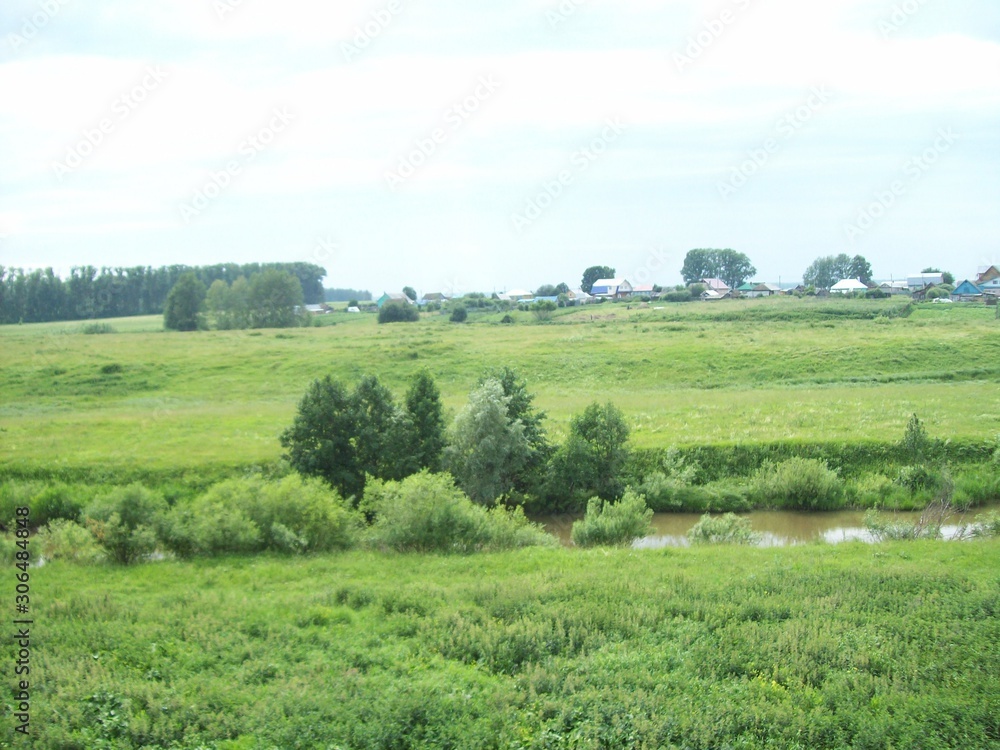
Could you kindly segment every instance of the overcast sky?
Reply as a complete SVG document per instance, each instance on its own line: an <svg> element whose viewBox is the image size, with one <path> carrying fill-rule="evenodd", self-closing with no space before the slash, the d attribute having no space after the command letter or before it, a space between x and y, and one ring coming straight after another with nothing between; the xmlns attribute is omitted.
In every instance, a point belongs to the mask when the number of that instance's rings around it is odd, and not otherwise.
<svg viewBox="0 0 1000 750"><path fill-rule="evenodd" d="M0 21L0 265L34 267L200 264L233 261L311 261L328 268L327 284L381 291L491 291L565 281L575 287L589 264L608 264L635 283L675 284L687 249L730 247L749 254L764 281L797 280L814 257L843 252L865 254L879 279L941 265L961 279L1000 256L1000 4L978 0L657 0L514 0L485 8L455 0L158 0L3 0Z"/></svg>

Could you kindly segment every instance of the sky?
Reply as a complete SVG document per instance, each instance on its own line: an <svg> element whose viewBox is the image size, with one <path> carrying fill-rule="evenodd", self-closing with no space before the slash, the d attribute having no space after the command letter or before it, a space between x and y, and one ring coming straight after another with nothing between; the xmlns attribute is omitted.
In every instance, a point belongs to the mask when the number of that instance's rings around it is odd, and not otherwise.
<svg viewBox="0 0 1000 750"><path fill-rule="evenodd" d="M576 288L586 266L607 264L633 283L676 284L688 249L733 248L750 256L760 281L796 281L816 257L844 252L866 256L877 279L900 278L932 265L952 271L960 281L1000 257L1000 5L973 0L516 0L483 8L455 0L151 0L5 0L0 8L0 264L12 267L122 266L309 261L327 268L326 286L388 291L488 292L566 282Z"/></svg>

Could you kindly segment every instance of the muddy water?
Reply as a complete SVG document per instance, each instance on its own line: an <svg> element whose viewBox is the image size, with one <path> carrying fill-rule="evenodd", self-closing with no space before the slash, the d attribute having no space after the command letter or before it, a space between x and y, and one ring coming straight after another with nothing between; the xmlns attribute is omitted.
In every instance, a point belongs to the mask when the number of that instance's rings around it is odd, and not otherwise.
<svg viewBox="0 0 1000 750"><path fill-rule="evenodd" d="M756 511L742 515L749 517L754 531L761 533L761 546L783 546L821 541L832 543L855 540L869 542L873 541L863 525L864 511L845 511L828 513L783 511ZM670 546L688 546L687 533L700 519L700 514L680 513L656 513L653 518L654 534L636 542L633 546L640 548L656 548ZM583 516L559 515L532 517L533 521L541 523L549 533L556 535L564 545L570 545L571 523ZM956 534L963 519L956 517L942 531L946 538ZM916 521L920 516L919 512L902 512L891 516L903 521ZM993 510L1000 510L1000 505L973 510L963 520L970 524L975 515Z"/></svg>

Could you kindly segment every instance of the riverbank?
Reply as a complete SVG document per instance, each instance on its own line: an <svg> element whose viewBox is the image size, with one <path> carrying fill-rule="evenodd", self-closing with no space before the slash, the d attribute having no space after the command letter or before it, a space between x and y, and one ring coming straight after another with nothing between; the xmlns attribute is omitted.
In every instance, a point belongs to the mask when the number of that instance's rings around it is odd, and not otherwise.
<svg viewBox="0 0 1000 750"><path fill-rule="evenodd" d="M1000 741L1000 652L995 648L1000 598L995 572L1000 564L1000 542L982 541L963 544L932 542L820 545L773 549L738 548L576 551L545 549L473 556L389 555L361 552L301 558L239 557L116 568L53 563L32 571L33 615L40 634L32 661L33 746L41 750L112 745L120 750L202 746L216 750L261 750L276 746L540 748L568 742L577 747L724 747L762 748L922 747L996 747ZM8 723L3 739L15 741Z"/></svg>

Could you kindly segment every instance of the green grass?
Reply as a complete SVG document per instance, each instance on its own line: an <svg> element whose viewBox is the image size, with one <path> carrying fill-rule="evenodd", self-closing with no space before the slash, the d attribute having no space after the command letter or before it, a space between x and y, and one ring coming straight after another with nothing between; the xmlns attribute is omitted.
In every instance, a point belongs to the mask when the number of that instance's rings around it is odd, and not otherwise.
<svg viewBox="0 0 1000 750"><path fill-rule="evenodd" d="M1000 543L852 544L775 549L717 548L656 552L538 549L466 558L355 553L303 558L225 558L194 563L167 562L126 569L53 563L33 571L32 741L34 748L241 748L610 748L627 747L850 748L1000 748ZM29 746L14 737L10 719L4 723L4 746ZM4 639L3 659L12 664L12 640Z"/></svg>
<svg viewBox="0 0 1000 750"><path fill-rule="evenodd" d="M110 320L114 333L85 335L83 322L0 327L0 472L97 471L204 472L273 461L281 455L276 435L290 423L297 403L311 379L330 373L349 382L374 372L400 394L415 371L426 366L438 380L447 408L457 411L484 368L508 363L518 369L549 415L548 430L557 439L565 434L570 417L595 399L614 401L629 416L637 448L788 440L817 441L898 441L910 413L917 412L935 437L980 441L1000 433L1000 336L991 309L921 304L908 317L899 316L903 302L891 301L779 299L664 305L662 310L609 304L559 312L550 324L537 324L529 312L515 312L516 325L499 325L500 314L473 312L467 325L450 324L446 315L428 314L419 323L378 326L372 315L328 315L322 327L289 330L165 333L159 317Z"/></svg>

